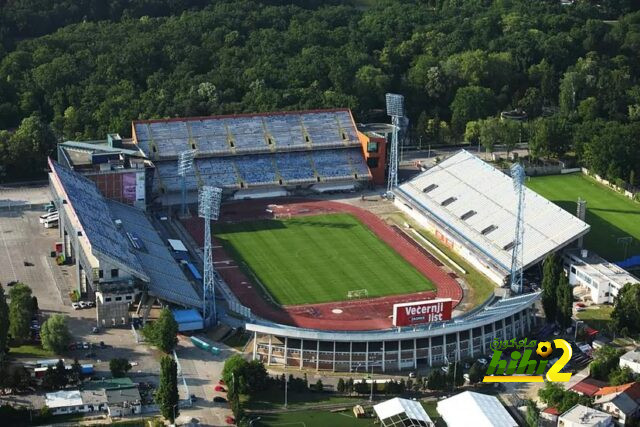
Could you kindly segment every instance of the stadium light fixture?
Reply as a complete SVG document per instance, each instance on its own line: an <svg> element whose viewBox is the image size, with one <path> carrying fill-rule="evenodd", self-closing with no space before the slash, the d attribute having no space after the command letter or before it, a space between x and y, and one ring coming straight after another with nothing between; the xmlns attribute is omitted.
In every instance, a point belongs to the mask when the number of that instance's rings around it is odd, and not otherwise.
<svg viewBox="0 0 640 427"><path fill-rule="evenodd" d="M398 94L388 93L386 95L386 106L387 114L392 117L392 136L391 147L388 151L389 159L388 176L386 197L393 200L393 194L392 190L397 186L398 152L398 136L400 120L404 115L404 96Z"/></svg>
<svg viewBox="0 0 640 427"><path fill-rule="evenodd" d="M178 174L181 178L181 214L184 216L186 213L186 176L189 170L191 170L193 166L194 159L197 153L197 150L186 150L179 153L178 158Z"/></svg>
<svg viewBox="0 0 640 427"><path fill-rule="evenodd" d="M198 197L199 202L198 207L199 216L204 219L204 265L203 288L203 318L206 323L211 316L211 321L214 325L216 320L215 289L211 234L211 221L219 219L220 205L222 197L222 189L217 187L209 186L203 186L200 190Z"/></svg>

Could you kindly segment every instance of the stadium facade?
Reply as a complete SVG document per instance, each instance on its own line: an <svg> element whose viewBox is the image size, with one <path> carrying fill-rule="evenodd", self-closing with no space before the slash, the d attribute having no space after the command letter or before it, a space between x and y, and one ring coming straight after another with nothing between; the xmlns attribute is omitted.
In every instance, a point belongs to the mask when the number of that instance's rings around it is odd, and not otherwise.
<svg viewBox="0 0 640 427"><path fill-rule="evenodd" d="M436 366L459 360L477 358L490 353L489 345L494 339L505 340L524 337L536 325L535 304L541 294L537 292L503 299L492 298L483 305L470 312L446 322L431 323L420 327L402 328L373 331L328 331L304 329L263 322L247 322L246 330L253 333L252 358L262 360L266 365L300 369L325 370L339 372L368 371L374 370L380 372L416 369L419 365Z"/></svg>
<svg viewBox="0 0 640 427"><path fill-rule="evenodd" d="M442 243L459 254L498 285L503 285L508 282L510 270L516 218L517 202L511 178L467 151L461 151L399 186L395 191L395 203L397 207L435 235ZM570 245L588 232L591 226L529 189L525 189L524 200L524 221L523 266L524 270L540 262L548 255Z"/></svg>

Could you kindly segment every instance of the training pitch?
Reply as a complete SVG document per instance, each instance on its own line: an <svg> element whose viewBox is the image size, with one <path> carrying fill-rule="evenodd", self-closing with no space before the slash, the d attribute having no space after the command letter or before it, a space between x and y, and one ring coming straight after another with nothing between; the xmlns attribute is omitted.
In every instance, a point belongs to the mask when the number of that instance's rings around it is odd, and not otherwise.
<svg viewBox="0 0 640 427"><path fill-rule="evenodd" d="M575 174L534 177L527 181L527 186L544 197L554 202L572 214L576 215L576 204L578 196L587 201L587 208L586 221L592 228L585 238L585 246L610 261L622 261L625 257L625 249L622 242L617 241L621 238L631 236L633 241L626 250L626 257L640 254L640 205L606 187L589 177L579 174Z"/></svg>
<svg viewBox="0 0 640 427"><path fill-rule="evenodd" d="M368 298L433 290L435 286L403 258L352 215L346 214L328 214L313 216L304 216L281 220L263 220L216 224L215 233L217 239L266 289L274 300L281 305L296 305L346 300L349 290L367 289Z"/></svg>

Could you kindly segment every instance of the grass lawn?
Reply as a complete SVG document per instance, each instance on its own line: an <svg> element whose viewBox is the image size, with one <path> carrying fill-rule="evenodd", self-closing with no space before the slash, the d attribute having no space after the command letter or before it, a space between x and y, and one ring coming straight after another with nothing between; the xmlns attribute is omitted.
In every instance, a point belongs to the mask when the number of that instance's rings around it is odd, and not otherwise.
<svg viewBox="0 0 640 427"><path fill-rule="evenodd" d="M640 205L606 187L587 176L579 173L575 174L533 177L527 181L527 186L574 215L576 211L576 202L579 197L587 201L587 208L586 221L592 228L585 238L585 246L610 261L621 261L625 258L624 248L616 243L619 237L633 236L633 242L627 250L627 256L640 254Z"/></svg>
<svg viewBox="0 0 640 427"><path fill-rule="evenodd" d="M253 426L279 426L300 427L327 427L370 426L376 426L375 419L373 418L356 419L353 414L351 407L348 410L340 412L330 412L326 410L314 410L272 414L260 414L260 420L254 421Z"/></svg>
<svg viewBox="0 0 640 427"><path fill-rule="evenodd" d="M43 349L40 345L26 344L24 345L15 347L11 347L9 355L12 357L21 358L54 358L55 354L53 352Z"/></svg>
<svg viewBox="0 0 640 427"><path fill-rule="evenodd" d="M435 289L432 283L351 214L330 214L281 220L266 220L216 225L216 236L237 260L242 260L258 281L267 289L274 301L282 305L328 302L346 300L348 290L367 289L369 298Z"/></svg>
<svg viewBox="0 0 640 427"><path fill-rule="evenodd" d="M231 335L227 338L222 341L227 345L237 350L242 351L247 343L251 337L251 334L244 332L240 332L236 331Z"/></svg>
<svg viewBox="0 0 640 427"><path fill-rule="evenodd" d="M421 234L426 239L439 249L466 271L465 276L444 259L440 260L449 266L466 281L471 291L465 293L465 297L472 307L474 307L482 303L493 293L495 286L487 277L478 271L460 256L447 247L431 233L422 227L410 217L401 213L395 213L388 216L389 219L401 228L405 222L409 224ZM437 253L433 255L440 259Z"/></svg>
<svg viewBox="0 0 640 427"><path fill-rule="evenodd" d="M345 404L345 406L352 406L356 403L368 398L368 396L347 396L337 395L330 393L320 393L310 392L302 393L289 391L287 398L289 408L303 407L306 405L329 404ZM276 386L274 386L251 397L243 396L244 407L253 410L265 410L282 408L284 403L284 391Z"/></svg>
<svg viewBox="0 0 640 427"><path fill-rule="evenodd" d="M609 330L608 326L611 321L610 317L613 310L613 306L609 305L600 305L596 307L595 306L587 308L583 311L577 313L577 317L591 327L600 331L605 331Z"/></svg>

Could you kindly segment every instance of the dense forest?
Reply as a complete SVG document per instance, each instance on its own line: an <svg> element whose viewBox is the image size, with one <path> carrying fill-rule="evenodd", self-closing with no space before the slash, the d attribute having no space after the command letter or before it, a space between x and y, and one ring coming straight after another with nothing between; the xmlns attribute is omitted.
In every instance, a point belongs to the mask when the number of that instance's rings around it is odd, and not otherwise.
<svg viewBox="0 0 640 427"><path fill-rule="evenodd" d="M413 141L437 143L481 142L488 150L498 143L509 145L526 135L534 158L574 156L578 162L615 181L635 184L640 169L640 2L629 0L578 1L566 7L557 0L389 0L354 2L228 0L224 1L186 0L9 0L0 9L0 130L0 162L6 180L39 173L44 166L43 159L59 139L103 139L108 131L129 136L132 119L331 107L350 107L359 122L384 118L384 92L391 91L405 94ZM523 108L529 116L526 124L520 128L496 119L501 111Z"/></svg>

